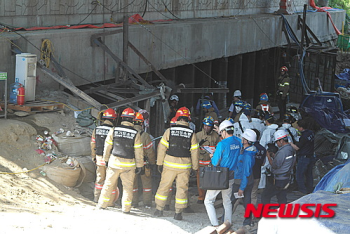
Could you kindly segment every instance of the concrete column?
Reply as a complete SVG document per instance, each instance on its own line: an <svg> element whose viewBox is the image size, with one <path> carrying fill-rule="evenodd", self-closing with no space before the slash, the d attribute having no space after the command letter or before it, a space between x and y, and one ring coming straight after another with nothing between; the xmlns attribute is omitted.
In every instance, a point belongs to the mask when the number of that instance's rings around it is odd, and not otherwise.
<svg viewBox="0 0 350 234"><path fill-rule="evenodd" d="M184 84L186 88L190 88L195 87L194 72L194 66L192 65L185 65L176 68L176 85L178 85L182 83ZM194 101L194 95L190 93L185 93L187 94L180 94L178 95L180 99L179 104L180 107L185 106L191 110L192 108L192 113L194 109L191 107L195 106Z"/></svg>
<svg viewBox="0 0 350 234"><path fill-rule="evenodd" d="M232 98L234 91L238 89L239 90L241 89L242 77L242 71L243 57L241 54L229 58L228 65L228 84L227 84L230 91L227 95L227 101L228 105L230 105L232 101Z"/></svg>
<svg viewBox="0 0 350 234"><path fill-rule="evenodd" d="M214 86L212 83L212 87L225 88L227 87L228 67L228 58L221 58L212 61L212 77L219 83L218 85L214 83ZM226 93L222 93L217 95L216 102L219 109L223 109L227 107L226 97Z"/></svg>
<svg viewBox="0 0 350 234"><path fill-rule="evenodd" d="M242 87L241 91L242 93L242 98L251 104L253 104L254 90L255 71L256 57L256 52L250 52L252 53L247 53L243 55L243 62L242 83Z"/></svg>

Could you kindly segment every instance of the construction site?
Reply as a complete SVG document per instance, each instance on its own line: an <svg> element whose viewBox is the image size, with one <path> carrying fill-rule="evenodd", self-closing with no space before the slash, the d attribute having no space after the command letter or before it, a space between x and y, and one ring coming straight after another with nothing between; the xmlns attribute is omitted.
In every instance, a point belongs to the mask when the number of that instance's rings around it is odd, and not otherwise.
<svg viewBox="0 0 350 234"><path fill-rule="evenodd" d="M344 31L348 24L345 10L328 7L328 1L300 0L106 0L92 1L70 0L48 1L43 0L29 1L0 0L0 132L0 197L2 226L1 233L44 232L72 232L80 231L115 233L221 233L348 233L350 177L348 159L350 143L350 76L345 72L349 67L349 37ZM178 98L178 106L190 109L194 132L201 131L204 116L201 103L209 93L217 104L219 122L228 118L235 90L240 90L243 99L253 107L258 106L262 92L267 94L276 119L281 119L277 94L279 73L282 66L288 67L290 85L287 107L297 107L302 115L312 119L315 135L315 155L318 159L313 170L314 192L304 196L288 191L287 197L288 203L336 203L336 216L330 219L257 219L250 225L243 226L245 207L238 202L234 208L232 223L225 222L218 227L211 226L205 205L196 203L198 197L196 177L192 175L189 181L188 202L194 213L184 213L182 221L173 219L175 198L171 203L169 211L164 211L164 217L153 217L156 207L154 201L151 206L133 206L130 214L123 214L119 199L112 208L97 209L94 200L96 169L90 146L94 129L101 124L101 116L109 107L116 111L118 118L127 107L135 111L144 110L149 114L144 131L151 135L155 151L169 123L170 107L169 98L175 94ZM154 199L161 176L155 169L152 173L152 193ZM222 200L215 203L218 215L223 211ZM258 201L262 200L259 190ZM275 198L270 203L278 203Z"/></svg>

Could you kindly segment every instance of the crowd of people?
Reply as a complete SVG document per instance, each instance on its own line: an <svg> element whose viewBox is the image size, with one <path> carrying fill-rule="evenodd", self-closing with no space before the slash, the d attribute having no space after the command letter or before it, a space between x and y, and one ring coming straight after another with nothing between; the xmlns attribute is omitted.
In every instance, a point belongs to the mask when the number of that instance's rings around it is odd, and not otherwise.
<svg viewBox="0 0 350 234"><path fill-rule="evenodd" d="M182 214L189 206L189 198L188 194L190 175L197 175L198 197L197 203L205 206L211 225L217 226L222 222L227 220L232 223L232 208L238 198L242 196L244 207L251 203L257 206L258 202L258 190L263 189L260 202L264 204L270 203L272 197L277 196L278 203L287 203L287 188L296 180L299 192L304 195L313 191L312 167L314 162L314 133L308 129L307 121L291 115L296 112L293 106L288 114L286 108L280 107L280 126L277 123L266 93L261 94L259 103L254 110L250 104L244 101L240 90L235 90L227 119L220 122L219 117L220 113L211 94L199 100L196 107L197 115L203 116L200 130L196 132L192 122L190 110L185 107L178 108L179 98L176 94L169 98L170 112L168 119L168 127L161 137L159 144L155 146L151 136L145 129L145 125L150 115L144 110L135 111L129 107L123 110L120 116L122 122L116 126L117 113L111 108L104 111L102 117L103 123L94 130L91 142L92 158L95 162L97 167L96 172L97 176L95 185L94 198L98 209L104 209L109 206L113 206L118 196L118 180L121 181L123 192L121 202L123 213L130 213L131 207L137 207L139 203L138 186L141 179L143 192L142 198L144 207L150 208L154 197L156 208L154 216L159 217L163 216L163 210L169 210L171 199L172 189L176 187L175 200L175 210L174 219L183 220ZM198 172L200 167L218 166L228 168L229 172L229 188L222 190L202 190L199 185L200 177ZM289 79L286 74L286 67L282 67L277 93L280 97L279 105L285 105L286 97L288 91ZM217 218L214 204L220 192L222 197L224 210L221 220ZM161 174L160 182L156 191L152 191L152 174L155 170ZM246 217L243 225L252 225L253 217Z"/></svg>

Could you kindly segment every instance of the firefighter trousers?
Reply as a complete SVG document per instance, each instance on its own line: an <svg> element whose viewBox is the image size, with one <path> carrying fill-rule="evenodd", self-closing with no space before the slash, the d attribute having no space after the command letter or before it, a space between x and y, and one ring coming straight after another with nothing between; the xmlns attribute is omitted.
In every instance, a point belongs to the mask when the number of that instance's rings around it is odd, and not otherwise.
<svg viewBox="0 0 350 234"><path fill-rule="evenodd" d="M105 180L106 176L106 166L102 166L96 165L96 178L94 190L94 202L98 202ZM112 192L112 194L110 202L108 205L109 206L114 206L114 203L117 198L117 187L115 184L114 188L115 188Z"/></svg>
<svg viewBox="0 0 350 234"><path fill-rule="evenodd" d="M139 192L138 187L140 177L141 178L143 190L142 197L143 195L143 202L144 206L151 206L152 204L152 180L151 169L149 168L145 168L145 174L143 175L135 175L133 190L133 196L132 205L138 205L139 201Z"/></svg>
<svg viewBox="0 0 350 234"><path fill-rule="evenodd" d="M190 170L171 170L167 168L164 168L161 176L161 180L155 198L156 208L159 210L164 210L165 205L166 205L170 187L171 187L174 180L176 179L176 183L175 206L175 213L181 213L183 209L188 206L188 188L189 182Z"/></svg>
<svg viewBox="0 0 350 234"><path fill-rule="evenodd" d="M116 169L109 167L107 169L105 182L99 199L98 204L101 208L106 208L111 200L112 198L112 194L113 190L117 187L118 179L120 176L122 183L123 187L122 204L122 211L125 212L129 212L131 209L132 200L133 196L133 184L135 176L135 170L133 169L126 170L120 169Z"/></svg>

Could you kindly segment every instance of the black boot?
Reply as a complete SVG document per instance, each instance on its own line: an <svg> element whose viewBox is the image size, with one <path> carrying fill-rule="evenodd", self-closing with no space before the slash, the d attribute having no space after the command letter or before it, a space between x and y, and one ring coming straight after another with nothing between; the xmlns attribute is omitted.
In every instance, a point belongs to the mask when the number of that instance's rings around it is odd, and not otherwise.
<svg viewBox="0 0 350 234"><path fill-rule="evenodd" d="M183 210L184 213L195 213L195 212L192 208L188 206L189 207L187 207L184 209Z"/></svg>
<svg viewBox="0 0 350 234"><path fill-rule="evenodd" d="M182 220L183 219L182 214L183 213L175 213L174 218L176 220Z"/></svg>
<svg viewBox="0 0 350 234"><path fill-rule="evenodd" d="M158 217L162 217L163 215L163 211L156 209L155 214L154 212L154 216Z"/></svg>

